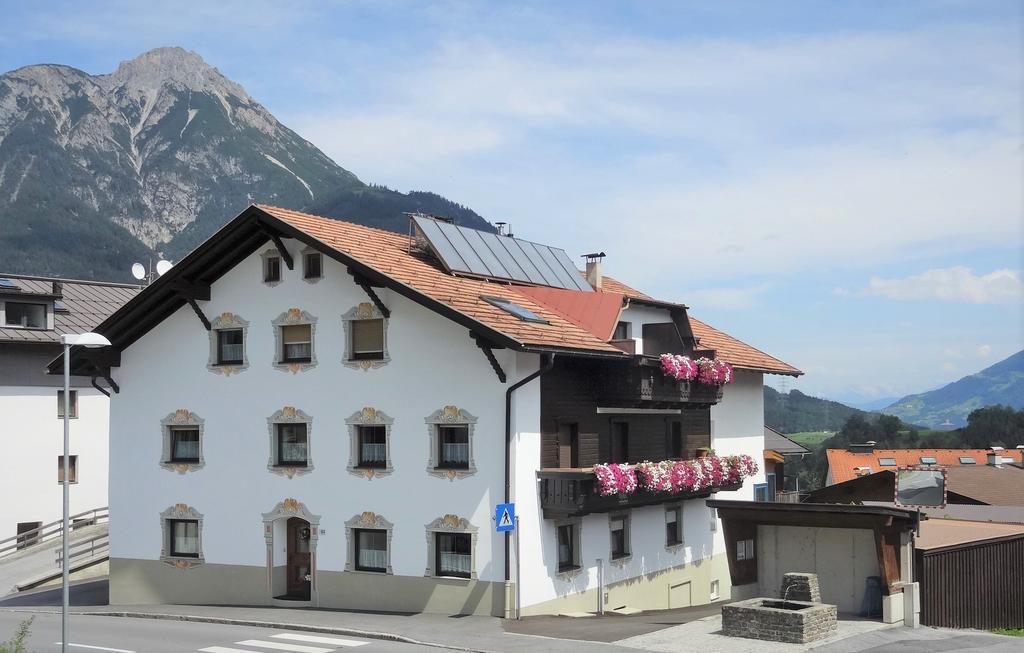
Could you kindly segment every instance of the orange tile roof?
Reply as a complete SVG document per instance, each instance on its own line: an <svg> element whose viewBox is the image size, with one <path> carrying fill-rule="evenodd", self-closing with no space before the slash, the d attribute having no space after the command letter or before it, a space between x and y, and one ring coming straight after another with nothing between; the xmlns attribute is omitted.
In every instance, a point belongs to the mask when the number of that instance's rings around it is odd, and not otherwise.
<svg viewBox="0 0 1024 653"><path fill-rule="evenodd" d="M410 240L408 236L339 220L311 215L277 207L258 205L260 209L314 237L325 245L333 248L387 276L525 345L594 351L622 355L622 352L542 303L518 292L510 284L453 276L424 258L409 253ZM500 297L523 306L549 322L545 324L525 322L484 300L480 296Z"/></svg>
<svg viewBox="0 0 1024 653"><path fill-rule="evenodd" d="M622 296L653 301L657 300L611 277L604 276L601 293L590 293L523 286L451 275L427 258L409 252L409 236L343 221L265 205L256 205L262 210L304 232L326 245L411 288L525 345L582 350L622 355L621 351L608 343L618 313L611 308L618 302L621 306ZM691 317L694 332L704 347L716 349L718 356L739 368L779 374L800 375L801 371ZM501 297L522 305L548 321L548 325L524 322L481 299L482 295ZM562 293L581 296L570 299Z"/></svg>
<svg viewBox="0 0 1024 653"><path fill-rule="evenodd" d="M611 292L582 292L575 290L535 286L516 286L516 291L544 304L559 314L603 340L607 340L611 338L623 306L623 295Z"/></svg>
<svg viewBox="0 0 1024 653"><path fill-rule="evenodd" d="M720 331L690 316L690 322L694 335L698 340L701 347L715 349L716 356L738 368L777 374L796 376L803 375L802 371L782 361Z"/></svg>
<svg viewBox="0 0 1024 653"><path fill-rule="evenodd" d="M938 466L960 466L959 457L972 457L977 465L986 465L988 449L876 449L871 453L851 452L845 449L827 449L828 465L833 485L859 477L856 468L871 468L871 473L922 464L921 457L934 457ZM1008 458L1013 458L1016 464L1020 464L1022 452L1018 450L1002 450L1001 455ZM895 458L896 466L882 466L879 462L879 458Z"/></svg>

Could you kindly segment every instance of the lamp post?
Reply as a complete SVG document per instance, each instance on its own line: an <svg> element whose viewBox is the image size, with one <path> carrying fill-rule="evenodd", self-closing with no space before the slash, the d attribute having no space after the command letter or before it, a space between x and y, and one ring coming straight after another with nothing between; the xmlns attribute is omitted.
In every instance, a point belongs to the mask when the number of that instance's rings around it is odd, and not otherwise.
<svg viewBox="0 0 1024 653"><path fill-rule="evenodd" d="M62 608L61 628L62 634L62 653L67 653L68 647L69 574L69 480L70 468L69 459L70 395L70 350L72 346L81 346L92 349L111 345L108 339L97 333L88 332L81 334L63 334L60 339L63 346L64 378L63 414L63 474L62 483L63 501L62 524Z"/></svg>

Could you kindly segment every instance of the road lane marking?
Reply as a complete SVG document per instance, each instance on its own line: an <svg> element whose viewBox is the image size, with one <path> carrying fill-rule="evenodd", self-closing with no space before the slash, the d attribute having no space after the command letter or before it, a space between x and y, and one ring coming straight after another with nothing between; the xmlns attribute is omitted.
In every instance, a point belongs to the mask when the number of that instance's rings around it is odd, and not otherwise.
<svg viewBox="0 0 1024 653"><path fill-rule="evenodd" d="M344 647L354 647L366 645L369 642L347 639L304 634L292 633L272 634L272 638L283 639L313 643L327 644Z"/></svg>
<svg viewBox="0 0 1024 653"><path fill-rule="evenodd" d="M69 641L68 646L73 647L104 651L108 651L114 653L136 653L133 651L122 649L99 646L71 643ZM55 642L54 646L60 646L63 642Z"/></svg>
<svg viewBox="0 0 1024 653"><path fill-rule="evenodd" d="M318 647L259 640L244 640L235 642L235 644L245 646L253 646L297 653L331 653L334 649Z"/></svg>
<svg viewBox="0 0 1024 653"><path fill-rule="evenodd" d="M203 653L254 653L253 651L219 646L211 646L197 650Z"/></svg>

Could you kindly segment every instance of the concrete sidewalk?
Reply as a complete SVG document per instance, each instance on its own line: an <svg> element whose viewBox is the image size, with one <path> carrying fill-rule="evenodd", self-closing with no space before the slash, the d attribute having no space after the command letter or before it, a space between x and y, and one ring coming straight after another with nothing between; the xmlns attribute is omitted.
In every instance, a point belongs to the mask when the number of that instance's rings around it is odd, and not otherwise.
<svg viewBox="0 0 1024 653"><path fill-rule="evenodd" d="M159 605L149 606L94 606L73 608L73 614L180 620L257 626L328 633L411 643L465 651L493 652L504 651L530 651L624 653L635 653L636 650L604 643L549 638L540 636L505 632L501 619L489 617L425 614L386 614L314 609L251 607ZM43 612L55 611L53 607L9 608L0 605L0 610Z"/></svg>

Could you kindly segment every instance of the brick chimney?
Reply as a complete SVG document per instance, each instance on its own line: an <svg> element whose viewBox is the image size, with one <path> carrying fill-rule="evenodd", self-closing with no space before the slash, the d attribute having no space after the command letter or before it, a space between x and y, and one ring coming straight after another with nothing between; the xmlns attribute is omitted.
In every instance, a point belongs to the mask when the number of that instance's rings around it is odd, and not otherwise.
<svg viewBox="0 0 1024 653"><path fill-rule="evenodd" d="M58 281L52 281L52 294L58 298L62 298L62 292L63 286L62 282Z"/></svg>
<svg viewBox="0 0 1024 653"><path fill-rule="evenodd" d="M603 252L583 255L586 260L586 278L588 283L596 290L601 290L603 281L602 264L602 259L607 255Z"/></svg>

